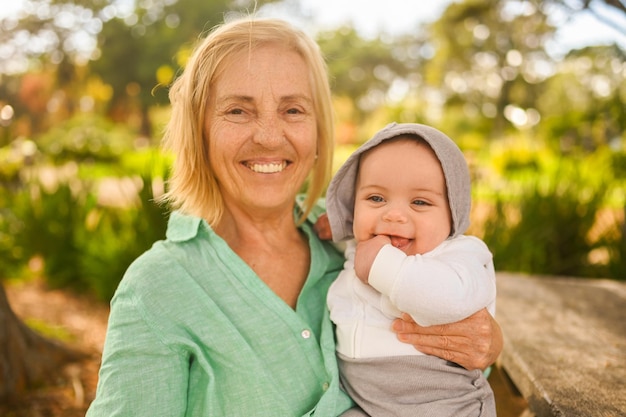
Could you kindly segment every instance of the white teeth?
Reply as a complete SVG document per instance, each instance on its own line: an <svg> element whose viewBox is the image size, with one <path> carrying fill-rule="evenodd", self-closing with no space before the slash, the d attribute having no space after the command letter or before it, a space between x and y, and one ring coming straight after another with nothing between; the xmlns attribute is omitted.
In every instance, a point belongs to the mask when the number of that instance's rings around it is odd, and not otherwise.
<svg viewBox="0 0 626 417"><path fill-rule="evenodd" d="M287 166L286 161L281 163L258 164L248 164L248 167L253 171L259 173L273 173L280 172Z"/></svg>

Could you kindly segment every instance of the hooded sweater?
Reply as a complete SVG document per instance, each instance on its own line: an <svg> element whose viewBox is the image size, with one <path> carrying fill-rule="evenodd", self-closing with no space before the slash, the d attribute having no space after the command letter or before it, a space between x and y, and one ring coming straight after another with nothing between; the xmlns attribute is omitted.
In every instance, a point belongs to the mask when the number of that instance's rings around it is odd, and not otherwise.
<svg viewBox="0 0 626 417"><path fill-rule="evenodd" d="M368 279L369 285L361 282L354 273L354 260L355 242L348 241L344 269L329 291L328 298L331 320L336 324L337 352L351 358L420 354L413 346L398 341L397 336L391 329L391 322L403 312L409 313L417 323L427 326L458 321L486 307L491 314L495 315L495 275L491 252L480 239L462 234L468 229L471 203L471 187L469 170L462 152L450 138L439 130L425 125L409 123L391 123L355 151L340 168L330 183L326 196L327 212L334 241L338 242L353 239L353 216L355 187L361 154L386 141L404 135L415 135L424 140L433 150L443 169L452 220L451 235L433 250L423 254L409 255L391 245L385 245L379 252L372 266Z"/></svg>

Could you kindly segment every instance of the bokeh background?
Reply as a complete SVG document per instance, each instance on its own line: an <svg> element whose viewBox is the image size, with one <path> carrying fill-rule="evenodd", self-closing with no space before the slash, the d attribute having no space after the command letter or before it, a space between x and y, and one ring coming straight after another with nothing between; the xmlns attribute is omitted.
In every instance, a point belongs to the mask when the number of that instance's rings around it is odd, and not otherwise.
<svg viewBox="0 0 626 417"><path fill-rule="evenodd" d="M94 397L108 314L108 303L129 263L163 236L169 212L153 201L166 190L171 157L158 148L169 112L168 87L184 65L195 42L215 25L242 14L283 17L317 38L330 70L336 121L335 169L361 143L390 121L427 123L441 129L458 143L469 161L474 183L471 233L484 239L492 250L497 271L521 272L539 277L562 276L626 280L626 3L622 0L388 0L382 1L336 0L0 0L0 375L0 415L11 417L82 417ZM519 417L528 405L497 366L490 376L500 417Z"/></svg>
<svg viewBox="0 0 626 417"><path fill-rule="evenodd" d="M52 288L71 288L108 302L129 263L163 234L169 212L152 201L166 188L170 156L158 150L168 111L167 87L184 65L196 40L218 23L243 13L288 18L316 38L326 56L331 75L337 124L336 168L353 149L390 121L428 123L442 130L459 143L470 163L474 182L471 233L483 238L494 252L497 270L626 280L626 236L624 217L626 206L626 4L607 0L520 1L516 0L412 1L360 2L356 1L138 0L17 0L3 3L0 20L0 276L4 281L43 277Z"/></svg>

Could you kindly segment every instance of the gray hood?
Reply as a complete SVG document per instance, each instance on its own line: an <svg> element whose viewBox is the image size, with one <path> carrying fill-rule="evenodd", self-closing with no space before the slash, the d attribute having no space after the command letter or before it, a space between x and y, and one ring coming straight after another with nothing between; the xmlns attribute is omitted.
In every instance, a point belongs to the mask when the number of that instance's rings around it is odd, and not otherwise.
<svg viewBox="0 0 626 417"><path fill-rule="evenodd" d="M358 169L360 157L363 153L384 141L403 135L415 135L424 139L434 151L442 166L445 179L452 218L452 228L451 237L463 234L469 226L469 218L471 203L471 187L469 170L463 154L456 144L445 134L434 128L425 125L409 123L398 124L394 122L388 125L377 133L354 152L341 167L331 181L326 194L326 207L334 241L338 242L353 237L353 215L356 177Z"/></svg>

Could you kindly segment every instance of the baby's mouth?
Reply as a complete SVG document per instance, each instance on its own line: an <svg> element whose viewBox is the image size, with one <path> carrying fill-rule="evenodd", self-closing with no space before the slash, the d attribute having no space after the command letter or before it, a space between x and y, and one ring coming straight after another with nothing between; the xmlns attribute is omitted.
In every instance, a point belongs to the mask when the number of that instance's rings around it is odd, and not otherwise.
<svg viewBox="0 0 626 417"><path fill-rule="evenodd" d="M395 236L391 236L390 238L391 242L392 245L397 248L401 249L405 247L409 244L411 240L407 238Z"/></svg>

